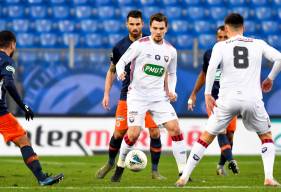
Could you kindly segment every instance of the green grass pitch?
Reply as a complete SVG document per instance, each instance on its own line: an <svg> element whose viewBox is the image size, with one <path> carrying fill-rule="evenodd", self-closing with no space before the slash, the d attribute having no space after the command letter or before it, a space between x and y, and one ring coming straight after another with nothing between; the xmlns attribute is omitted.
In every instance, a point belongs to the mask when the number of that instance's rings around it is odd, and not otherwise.
<svg viewBox="0 0 281 192"><path fill-rule="evenodd" d="M103 165L107 158L107 155L97 155L89 157L41 157L40 159L44 170L48 172L57 173L63 172L66 178L59 184L49 187L42 187L38 186L32 174L25 166L20 157L0 157L0 191L34 191L38 192L43 191L86 191L112 191L116 192L123 191L143 191L147 192L152 191L157 191L161 192L168 191L203 191L210 192L225 191L229 192L234 191L247 191L251 192L266 191L281 191L281 188L265 188L263 185L263 170L261 156L240 156L236 157L240 168L240 174L237 176L228 171L228 176L225 177L217 176L215 172L218 157L214 156L207 156L203 158L198 167L194 171L192 176L193 182L187 184L185 189L178 189L173 186L177 178L177 170L174 158L169 155L162 155L159 169L162 174L169 179L162 181L151 180L150 169L150 162L146 169L140 172L136 173L126 170L120 183L111 183L110 178L113 172L110 172L108 176L102 180L95 179L95 173L98 168ZM275 162L275 178L281 182L281 157L277 156Z"/></svg>

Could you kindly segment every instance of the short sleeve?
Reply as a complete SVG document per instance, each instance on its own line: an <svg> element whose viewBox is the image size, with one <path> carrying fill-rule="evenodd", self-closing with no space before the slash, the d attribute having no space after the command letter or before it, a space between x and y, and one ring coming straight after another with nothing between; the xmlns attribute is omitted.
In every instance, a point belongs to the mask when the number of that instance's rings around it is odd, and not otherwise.
<svg viewBox="0 0 281 192"><path fill-rule="evenodd" d="M4 62L2 66L1 72L1 76L4 77L14 78L15 70L15 66L14 62L10 62L6 61L8 62Z"/></svg>
<svg viewBox="0 0 281 192"><path fill-rule="evenodd" d="M209 63L211 56L211 50L207 50L204 54L203 58L203 62L202 71L205 73L207 73L207 68L208 70Z"/></svg>

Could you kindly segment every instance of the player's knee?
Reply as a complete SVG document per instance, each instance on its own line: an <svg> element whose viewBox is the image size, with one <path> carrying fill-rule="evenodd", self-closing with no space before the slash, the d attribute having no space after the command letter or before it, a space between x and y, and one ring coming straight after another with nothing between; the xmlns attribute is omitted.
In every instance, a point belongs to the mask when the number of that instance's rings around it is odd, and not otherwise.
<svg viewBox="0 0 281 192"><path fill-rule="evenodd" d="M23 135L23 136L17 138L12 141L17 145L17 146L21 148L21 147L26 146L30 146L31 144L29 138L28 139L27 135Z"/></svg>
<svg viewBox="0 0 281 192"><path fill-rule="evenodd" d="M118 130L115 130L114 133L114 138L117 139L122 139L126 133L128 131L126 130L120 130L122 131Z"/></svg>
<svg viewBox="0 0 281 192"><path fill-rule="evenodd" d="M269 132L261 134L258 135L261 141L269 139L273 140L272 139L272 135L270 131Z"/></svg>

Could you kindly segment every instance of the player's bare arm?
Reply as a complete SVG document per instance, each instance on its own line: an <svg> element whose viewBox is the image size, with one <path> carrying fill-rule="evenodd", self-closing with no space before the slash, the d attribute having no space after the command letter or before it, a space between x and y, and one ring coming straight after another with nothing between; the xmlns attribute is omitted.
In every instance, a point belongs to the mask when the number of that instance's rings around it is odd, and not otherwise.
<svg viewBox="0 0 281 192"><path fill-rule="evenodd" d="M110 91L112 87L114 80L116 77L116 67L112 62L107 73L105 81L105 85L104 96L102 102L102 106L103 104L104 109L109 110L110 110L110 104L109 106L110 100Z"/></svg>
<svg viewBox="0 0 281 192"><path fill-rule="evenodd" d="M205 81L206 75L204 71L201 71L200 74L199 74L194 87L192 92L189 98L187 103L188 105L188 110L194 111L193 110L194 106L195 108L196 101L196 97L197 93L198 93L205 83Z"/></svg>

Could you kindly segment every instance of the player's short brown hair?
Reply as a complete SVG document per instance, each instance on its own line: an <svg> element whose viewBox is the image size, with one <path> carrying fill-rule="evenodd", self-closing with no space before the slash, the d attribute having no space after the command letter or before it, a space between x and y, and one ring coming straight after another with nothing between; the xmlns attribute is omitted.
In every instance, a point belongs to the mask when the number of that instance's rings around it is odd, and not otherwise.
<svg viewBox="0 0 281 192"><path fill-rule="evenodd" d="M14 34L10 31L4 30L5 31L0 31L0 48L8 48L11 44L12 42L16 43L16 38Z"/></svg>
<svg viewBox="0 0 281 192"><path fill-rule="evenodd" d="M226 16L224 21L225 25L229 25L234 28L236 29L242 27L243 27L244 23L244 19L243 16L238 13L231 13L227 16Z"/></svg>
<svg viewBox="0 0 281 192"><path fill-rule="evenodd" d="M136 18L141 18L139 19L143 20L142 13L140 10L132 10L128 13L127 18L127 22L129 18L129 17Z"/></svg>
<svg viewBox="0 0 281 192"><path fill-rule="evenodd" d="M150 18L150 27L151 25L154 20L160 22L164 21L167 28L168 24L168 20L166 16L162 13L155 13L157 14L153 14Z"/></svg>

